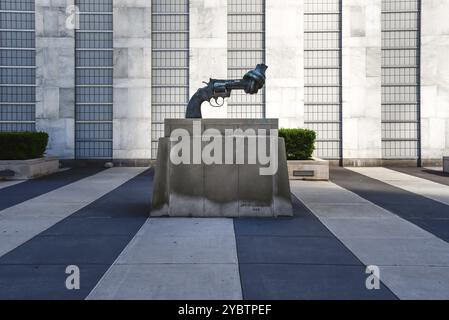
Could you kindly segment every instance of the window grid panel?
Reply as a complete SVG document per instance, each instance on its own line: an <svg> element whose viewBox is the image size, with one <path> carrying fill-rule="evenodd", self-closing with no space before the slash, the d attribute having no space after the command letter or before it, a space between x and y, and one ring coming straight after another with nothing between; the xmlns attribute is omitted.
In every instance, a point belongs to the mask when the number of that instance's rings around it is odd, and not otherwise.
<svg viewBox="0 0 449 320"><path fill-rule="evenodd" d="M34 11L35 9L35 5L34 0L1 0L0 3L0 10L17 11Z"/></svg>
<svg viewBox="0 0 449 320"><path fill-rule="evenodd" d="M305 66L304 76L305 86L305 127L317 132L316 155L321 158L333 160L341 160L341 110L342 106L341 87L341 0L305 0L305 17L304 22L305 34L304 38L305 52L304 60Z"/></svg>
<svg viewBox="0 0 449 320"><path fill-rule="evenodd" d="M419 43L420 25L419 0L382 0L382 142L383 158L388 159L419 159L420 126L419 111L420 107L419 64Z"/></svg>
<svg viewBox="0 0 449 320"><path fill-rule="evenodd" d="M265 0L228 0L228 78L233 79L241 79L248 70L252 69L258 64L265 63ZM228 118L265 118L265 89L262 89L257 95L248 95L242 92L234 92L228 102Z"/></svg>
<svg viewBox="0 0 449 320"><path fill-rule="evenodd" d="M0 103L0 132L13 131L35 131L36 76L35 24L35 6L33 0L0 0Z"/></svg>
<svg viewBox="0 0 449 320"><path fill-rule="evenodd" d="M152 112L152 122L151 139L152 157L157 158L158 140L164 136L164 123L165 119L180 119L185 117L186 108L189 100L189 0L152 0Z"/></svg>
<svg viewBox="0 0 449 320"><path fill-rule="evenodd" d="M75 110L75 146L77 159L112 159L113 119L113 30L112 0L77 0L76 4L80 10L80 27L75 34L75 46L76 50L75 57L75 81L76 85L75 96L76 105Z"/></svg>

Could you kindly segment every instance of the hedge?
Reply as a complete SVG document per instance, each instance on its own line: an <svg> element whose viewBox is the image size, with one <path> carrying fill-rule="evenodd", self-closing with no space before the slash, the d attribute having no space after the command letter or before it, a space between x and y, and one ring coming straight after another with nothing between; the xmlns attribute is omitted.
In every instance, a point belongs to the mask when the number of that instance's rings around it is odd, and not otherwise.
<svg viewBox="0 0 449 320"><path fill-rule="evenodd" d="M279 129L279 136L284 138L286 147L287 157L288 160L309 160L312 156L315 149L316 136L316 132L311 130L303 129Z"/></svg>
<svg viewBox="0 0 449 320"><path fill-rule="evenodd" d="M24 160L40 158L43 156L47 147L49 137L47 133L43 132L0 132L0 160Z"/></svg>

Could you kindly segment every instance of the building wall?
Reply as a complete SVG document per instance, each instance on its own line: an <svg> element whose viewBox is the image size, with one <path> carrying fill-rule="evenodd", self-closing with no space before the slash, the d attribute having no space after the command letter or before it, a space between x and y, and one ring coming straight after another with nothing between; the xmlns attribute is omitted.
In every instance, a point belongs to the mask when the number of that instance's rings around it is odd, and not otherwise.
<svg viewBox="0 0 449 320"><path fill-rule="evenodd" d="M344 163L348 165L359 165L378 164L382 157L381 146L381 0L344 0L342 13L343 33L343 59L342 64L343 84L343 153Z"/></svg>
<svg viewBox="0 0 449 320"><path fill-rule="evenodd" d="M193 95L198 89L204 86L203 81L209 81L209 78L223 79L227 79L227 18L226 14L227 10L227 1L223 0L190 0L189 37L190 54L189 79L190 85L189 96ZM204 102L202 106L203 118L226 118L227 105L220 108L214 108L210 106L208 102Z"/></svg>
<svg viewBox="0 0 449 320"><path fill-rule="evenodd" d="M304 127L304 24L302 19L304 12L304 2L292 0L266 0L266 64L270 67L267 71L266 96L266 118L278 118L280 127L287 128ZM282 20L282 24L278 23Z"/></svg>
<svg viewBox="0 0 449 320"><path fill-rule="evenodd" d="M149 159L155 157L156 137L152 132L160 131L164 117L181 117L185 109L184 102L210 77L229 78L229 36L233 31L229 28L228 1L212 0L191 0L188 21L188 44L186 48L188 65L174 71L188 70L182 102L160 115L152 90L164 96L164 83L159 83L164 76L154 77L156 51L152 49L153 38L151 1L137 0L114 0L113 17L113 49L114 53L113 88L113 159ZM342 5L342 105L342 155L346 165L369 165L382 163L382 55L381 0L343 0ZM75 159L75 31L66 27L67 8L74 0L36 0L36 128L50 133L49 153L68 159ZM268 66L265 101L265 115L269 118L279 118L281 127L304 127L306 118L304 102L305 90L304 18L305 9L303 1L289 0L265 0L265 22L264 55ZM422 0L421 97L421 115L422 157L425 162L438 159L444 154L449 154L449 64L446 59L449 52L449 23L444 13L449 11L449 1ZM205 118L228 117L228 108L213 109L205 103L203 109ZM176 88L175 93L180 93L177 81L166 85ZM165 73L173 69L167 63ZM175 31L174 39L182 39Z"/></svg>
<svg viewBox="0 0 449 320"><path fill-rule="evenodd" d="M424 164L434 159L441 159L442 155L449 155L449 42L449 21L448 17L449 7L449 1L433 0L422 0L421 59L421 125L422 147L422 157Z"/></svg>
<svg viewBox="0 0 449 320"><path fill-rule="evenodd" d="M151 158L151 28L151 1L141 1L114 0L113 16L114 22L113 45L114 49L113 116L113 159L128 159L143 160Z"/></svg>
<svg viewBox="0 0 449 320"><path fill-rule="evenodd" d="M49 133L50 139L47 153L65 159L73 159L75 155L74 133L75 113L75 31L66 27L67 16L66 11L67 7L74 4L74 0L56 0L50 2L46 0L36 0L36 75L37 79L36 98L36 129Z"/></svg>

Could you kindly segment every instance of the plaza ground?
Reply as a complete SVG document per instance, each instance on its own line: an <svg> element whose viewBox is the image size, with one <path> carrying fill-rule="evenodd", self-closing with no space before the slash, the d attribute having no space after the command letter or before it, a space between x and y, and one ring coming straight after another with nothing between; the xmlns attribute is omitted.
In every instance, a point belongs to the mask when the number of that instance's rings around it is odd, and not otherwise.
<svg viewBox="0 0 449 320"><path fill-rule="evenodd" d="M150 218L153 170L146 168L72 168L44 178L23 182L0 182L0 299L333 299L449 299L449 176L443 174L440 169L396 168L332 168L330 182L291 182L295 216L291 218L271 219L198 219ZM67 276L65 268L74 264L80 268L80 290L67 290L65 283ZM379 266L381 285L380 290L368 290L365 284L367 277L366 266Z"/></svg>

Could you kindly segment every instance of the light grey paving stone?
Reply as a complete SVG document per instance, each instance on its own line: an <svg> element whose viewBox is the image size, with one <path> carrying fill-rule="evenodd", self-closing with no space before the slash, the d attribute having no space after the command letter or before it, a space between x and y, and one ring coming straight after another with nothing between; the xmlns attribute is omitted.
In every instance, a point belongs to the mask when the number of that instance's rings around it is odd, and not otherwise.
<svg viewBox="0 0 449 320"><path fill-rule="evenodd" d="M388 287L394 292L400 292L402 300L449 300L449 292L448 288L449 280L449 267L432 267L396 266L384 266L380 268L380 277L382 281L388 283Z"/></svg>
<svg viewBox="0 0 449 320"><path fill-rule="evenodd" d="M396 239L374 238L369 239L357 238L347 238L338 236L341 241L366 265L389 266L449 266L449 245L445 242L435 237L427 239Z"/></svg>
<svg viewBox="0 0 449 320"><path fill-rule="evenodd" d="M161 263L218 263L237 263L235 240L229 238L229 236L218 235L213 237L207 237L200 233L195 236L189 237L177 236L179 237L149 236L139 236L133 239L126 251L120 257L117 262L118 264Z"/></svg>
<svg viewBox="0 0 449 320"><path fill-rule="evenodd" d="M348 219L324 219L322 220L328 228L330 228L334 233L339 234L341 239L351 239L353 238L368 239L435 239L435 236L413 224L398 217L390 217L388 218L355 219L352 221L348 221Z"/></svg>
<svg viewBox="0 0 449 320"><path fill-rule="evenodd" d="M362 219L366 220L375 219L387 219L391 218L391 213L370 203L338 204L340 205L331 204L309 203L308 207L315 212L318 217L325 219L343 219L341 220L350 219Z"/></svg>
<svg viewBox="0 0 449 320"><path fill-rule="evenodd" d="M8 235L8 241L0 242L0 257L67 217L110 192L147 169L145 168L112 168L47 193L37 197L0 211L0 222L5 226L3 230L14 230L14 233Z"/></svg>
<svg viewBox="0 0 449 320"><path fill-rule="evenodd" d="M140 263L237 263L237 255L233 224L232 219L200 219L174 218L170 219L163 218L159 219L151 219L144 225L119 258L117 264L129 263L133 264Z"/></svg>
<svg viewBox="0 0 449 320"><path fill-rule="evenodd" d="M229 219L215 218L211 219L197 218L153 218L148 220L142 228L138 232L137 236L141 236L154 237L158 236L175 237L181 236L186 237L198 236L200 234L203 236L209 236L209 237L217 235L230 236L234 236L233 224L233 220Z"/></svg>
<svg viewBox="0 0 449 320"><path fill-rule="evenodd" d="M37 219L33 219L28 216L22 216L18 216L8 217L0 217L0 236L12 236L12 237L27 233L32 232L38 227L45 228L49 225L52 225L61 219L57 216L42 216Z"/></svg>
<svg viewBox="0 0 449 320"><path fill-rule="evenodd" d="M114 263L89 296L90 299L237 299L242 299L235 237L232 219L150 218L143 226Z"/></svg>
<svg viewBox="0 0 449 320"><path fill-rule="evenodd" d="M113 265L99 284L90 294L87 299L94 300L118 299L123 300L234 300L242 300L242 294L237 264L152 264L148 265L140 264L136 265Z"/></svg>
<svg viewBox="0 0 449 320"><path fill-rule="evenodd" d="M311 203L323 205L321 204L361 204L368 203L368 201L360 197L354 197L354 194L350 192L343 189L336 190L334 187L329 186L328 182L316 182L312 185L307 181L291 181L291 189L292 193L309 204Z"/></svg>
<svg viewBox="0 0 449 320"><path fill-rule="evenodd" d="M380 181L401 189L417 194L442 203L449 205L449 186L441 184L414 176L405 174L403 173L385 168L351 168L349 169L355 172Z"/></svg>
<svg viewBox="0 0 449 320"><path fill-rule="evenodd" d="M77 211L81 208L89 204L84 202L76 203L60 203L53 201L46 206L44 202L39 203L27 201L4 210L0 212L0 219L6 220L7 219L24 218L28 218L30 222L35 219L46 218L58 218L61 220L71 214Z"/></svg>

